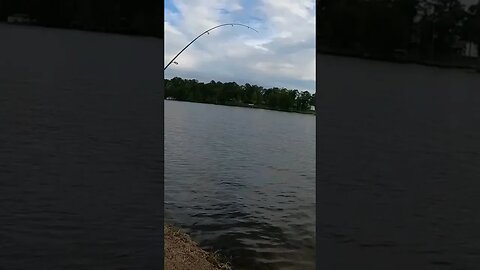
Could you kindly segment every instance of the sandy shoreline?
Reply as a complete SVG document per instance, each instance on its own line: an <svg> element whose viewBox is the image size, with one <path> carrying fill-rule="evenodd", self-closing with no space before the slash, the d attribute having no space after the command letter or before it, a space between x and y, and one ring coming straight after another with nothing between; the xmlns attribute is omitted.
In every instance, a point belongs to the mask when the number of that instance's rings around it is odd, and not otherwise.
<svg viewBox="0 0 480 270"><path fill-rule="evenodd" d="M206 251L200 248L197 243L192 240L187 234L169 224L164 224L164 269L169 270L230 270L232 269L229 264L221 261L217 255Z"/></svg>

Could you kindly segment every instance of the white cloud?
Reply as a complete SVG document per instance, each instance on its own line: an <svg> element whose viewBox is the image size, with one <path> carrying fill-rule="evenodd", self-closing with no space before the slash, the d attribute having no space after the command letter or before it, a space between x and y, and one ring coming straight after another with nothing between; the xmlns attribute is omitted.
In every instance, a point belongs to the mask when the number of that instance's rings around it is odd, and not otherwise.
<svg viewBox="0 0 480 270"><path fill-rule="evenodd" d="M165 64L189 42L199 34L212 26L224 23L243 23L258 29L259 33L239 26L235 29L219 28L202 37L194 43L177 58L178 65L171 65L164 75L168 78L176 76L188 78L194 78L204 81L216 80L223 81L235 81L239 83L251 83L269 87L275 86L314 91L315 69L315 9L313 0L258 0L254 1L228 0L172 0L179 12L165 11Z"/></svg>

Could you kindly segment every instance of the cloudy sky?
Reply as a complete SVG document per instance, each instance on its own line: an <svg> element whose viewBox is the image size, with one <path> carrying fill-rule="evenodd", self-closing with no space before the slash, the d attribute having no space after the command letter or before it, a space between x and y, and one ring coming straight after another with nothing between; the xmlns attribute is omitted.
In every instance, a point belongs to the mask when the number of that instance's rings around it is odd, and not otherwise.
<svg viewBox="0 0 480 270"><path fill-rule="evenodd" d="M267 87L284 87L292 89L315 91L315 0L165 0L165 65L187 44L200 33L213 26L224 23L239 23L246 24L258 30L259 34L247 28L236 26L221 27L212 31L195 42L175 60L179 65L172 64L165 72L165 78L179 77L195 79L206 82L213 80L225 82L234 81L240 84L249 83Z"/></svg>

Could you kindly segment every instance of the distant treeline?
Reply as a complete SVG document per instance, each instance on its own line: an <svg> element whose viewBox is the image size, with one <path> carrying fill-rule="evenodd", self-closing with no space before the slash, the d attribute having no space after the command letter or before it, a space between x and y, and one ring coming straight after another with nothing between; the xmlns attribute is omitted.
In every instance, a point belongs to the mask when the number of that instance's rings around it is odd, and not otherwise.
<svg viewBox="0 0 480 270"><path fill-rule="evenodd" d="M315 105L315 94L311 94L307 91L301 91L275 87L271 88L264 88L260 86L248 84L240 85L234 82L229 82L225 83L212 81L207 83L175 77L172 79L165 79L165 98L172 98L176 100L216 104L244 106L247 105L263 108L286 111L309 112L311 107Z"/></svg>
<svg viewBox="0 0 480 270"><path fill-rule="evenodd" d="M322 0L317 2L317 15L318 21L317 28L317 47L320 51L325 50L352 52L359 54L392 58L397 54L404 53L425 59L432 59L464 54L465 42L480 43L480 7L478 3L467 8L460 0Z"/></svg>
<svg viewBox="0 0 480 270"><path fill-rule="evenodd" d="M155 0L139 0L135 1L119 0L25 0L0 0L0 21L6 21L9 16L17 13L26 14L31 18L36 20L35 24L44 26L55 27L80 29L94 31L110 32L154 36L163 36L163 1Z"/></svg>

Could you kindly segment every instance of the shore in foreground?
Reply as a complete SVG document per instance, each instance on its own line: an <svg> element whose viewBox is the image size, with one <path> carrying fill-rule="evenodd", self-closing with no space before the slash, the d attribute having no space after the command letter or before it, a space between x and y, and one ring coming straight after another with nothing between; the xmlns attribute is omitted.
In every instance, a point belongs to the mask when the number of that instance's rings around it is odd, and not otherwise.
<svg viewBox="0 0 480 270"><path fill-rule="evenodd" d="M232 270L229 264L220 261L217 255L206 251L200 248L197 243L192 240L187 234L168 224L164 224L164 269L169 270Z"/></svg>

